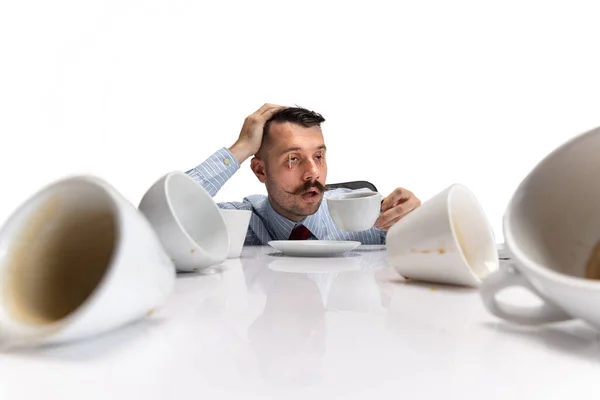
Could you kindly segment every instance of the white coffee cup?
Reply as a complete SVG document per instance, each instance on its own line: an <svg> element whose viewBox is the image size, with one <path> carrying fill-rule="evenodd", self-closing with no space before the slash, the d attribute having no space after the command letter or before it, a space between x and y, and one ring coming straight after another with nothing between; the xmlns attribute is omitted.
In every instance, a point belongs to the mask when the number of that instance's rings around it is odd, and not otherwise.
<svg viewBox="0 0 600 400"><path fill-rule="evenodd" d="M247 210L220 209L221 212L224 218L229 237L230 245L230 249L227 257L228 259L240 257L246 237L252 212L253 211Z"/></svg>
<svg viewBox="0 0 600 400"><path fill-rule="evenodd" d="M402 277L417 280L473 287L478 287L484 277L498 268L499 262L497 249L492 228L480 204L468 188L460 184L453 184L424 203L391 227L387 232L386 241L389 262Z"/></svg>
<svg viewBox="0 0 600 400"><path fill-rule="evenodd" d="M355 232L367 230L371 228L381 213L381 202L384 198L379 193L371 191L357 191L354 192L331 196L327 200L328 209L333 220L340 229L347 232Z"/></svg>
<svg viewBox="0 0 600 400"><path fill-rule="evenodd" d="M509 321L524 324L538 324L579 318L600 329L600 310L596 305L600 303L600 277L596 268L600 268L600 189L598 181L600 174L600 127L571 139L554 150L535 167L520 184L508 205L503 220L503 229L506 246L512 257L512 266L503 267L484 281L480 291L484 303L492 314ZM539 297L543 303L540 307L523 307L498 300L496 296L500 291L511 286L520 286L528 289Z"/></svg>
<svg viewBox="0 0 600 400"><path fill-rule="evenodd" d="M12 214L0 230L0 347L24 347L63 343L97 335L144 317L163 305L174 286L175 270L151 226L135 207L104 181L91 176L73 176L54 182L33 195Z"/></svg>
<svg viewBox="0 0 600 400"><path fill-rule="evenodd" d="M180 171L175 171L165 175L156 181L148 190L143 197L138 208L146 216L158 235L164 247L179 271L196 271L222 263L226 258L230 248L229 237L224 219L216 203L204 188L185 173Z"/></svg>

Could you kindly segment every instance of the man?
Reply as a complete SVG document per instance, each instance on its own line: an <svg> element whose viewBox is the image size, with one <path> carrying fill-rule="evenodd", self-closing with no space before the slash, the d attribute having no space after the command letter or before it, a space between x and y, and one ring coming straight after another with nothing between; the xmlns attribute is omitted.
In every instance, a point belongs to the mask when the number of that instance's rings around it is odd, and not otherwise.
<svg viewBox="0 0 600 400"><path fill-rule="evenodd" d="M238 169L243 162L252 156L250 167L260 182L266 185L267 195L250 195L241 202L231 202L217 203L220 208L249 210L253 212L245 241L245 245L264 245L271 240L304 239L331 240L355 240L365 244L384 244L387 230L400 219L420 205L420 200L411 192L402 188L396 189L381 202L382 213L371 229L359 232L345 232L339 229L331 218L324 198L337 194L354 191L346 188L326 191L325 186L327 172L326 151L321 125L325 120L320 114L301 108L266 104L245 119L238 140L229 148L221 148L201 164L186 172L213 196Z"/></svg>

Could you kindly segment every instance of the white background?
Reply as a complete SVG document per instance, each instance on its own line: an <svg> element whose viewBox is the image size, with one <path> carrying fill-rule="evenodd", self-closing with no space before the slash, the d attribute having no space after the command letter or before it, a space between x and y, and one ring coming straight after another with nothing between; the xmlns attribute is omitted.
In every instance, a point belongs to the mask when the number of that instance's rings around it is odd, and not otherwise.
<svg viewBox="0 0 600 400"><path fill-rule="evenodd" d="M166 171L190 169L221 147L232 145L246 116L266 102L304 106L322 113L327 120L323 127L328 148L329 182L370 179L384 195L397 186L407 187L425 200L456 181L467 185L481 201L501 242L501 219L507 203L520 181L541 158L565 140L600 125L600 30L595 3L586 2L464 1L345 1L282 1L212 2L170 0L56 1L1 1L0 6L0 194L0 223L19 205L44 185L69 174L91 173L106 179L136 205L147 188ZM245 164L215 199L233 201L264 190Z"/></svg>

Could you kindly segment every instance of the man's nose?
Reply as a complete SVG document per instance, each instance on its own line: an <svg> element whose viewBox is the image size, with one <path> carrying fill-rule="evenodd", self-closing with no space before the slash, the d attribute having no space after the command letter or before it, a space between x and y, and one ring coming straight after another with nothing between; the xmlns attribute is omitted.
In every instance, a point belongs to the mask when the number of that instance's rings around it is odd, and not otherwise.
<svg viewBox="0 0 600 400"><path fill-rule="evenodd" d="M306 181L315 180L319 178L319 168L315 160L310 159L312 160L308 161L306 169L304 173L304 180Z"/></svg>

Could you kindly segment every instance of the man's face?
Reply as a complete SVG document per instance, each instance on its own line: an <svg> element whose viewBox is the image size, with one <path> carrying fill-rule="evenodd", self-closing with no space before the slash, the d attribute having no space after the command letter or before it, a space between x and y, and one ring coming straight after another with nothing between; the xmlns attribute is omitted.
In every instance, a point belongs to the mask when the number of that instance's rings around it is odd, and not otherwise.
<svg viewBox="0 0 600 400"><path fill-rule="evenodd" d="M299 220L308 215L314 214L318 209L322 201L327 172L327 165L325 159L325 145L321 129L317 126L307 128L297 124L289 123L273 122L269 128L269 137L267 149L261 149L264 165L264 176L258 178L265 184L272 204L276 211L282 215L292 220Z"/></svg>

